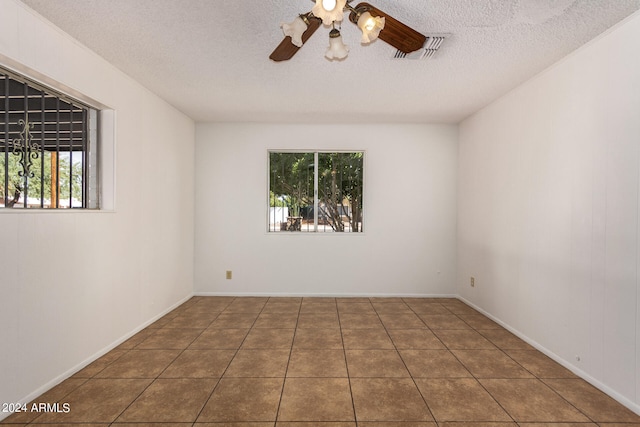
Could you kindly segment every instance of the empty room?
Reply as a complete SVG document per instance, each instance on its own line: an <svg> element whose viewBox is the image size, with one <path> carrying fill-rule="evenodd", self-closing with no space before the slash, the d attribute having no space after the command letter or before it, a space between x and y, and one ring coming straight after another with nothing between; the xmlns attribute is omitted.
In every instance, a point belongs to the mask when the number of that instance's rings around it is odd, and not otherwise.
<svg viewBox="0 0 640 427"><path fill-rule="evenodd" d="M210 0L0 0L0 326L0 424L17 426L340 427L541 427L640 427L640 7L640 0L345 0L222 1Z"/></svg>

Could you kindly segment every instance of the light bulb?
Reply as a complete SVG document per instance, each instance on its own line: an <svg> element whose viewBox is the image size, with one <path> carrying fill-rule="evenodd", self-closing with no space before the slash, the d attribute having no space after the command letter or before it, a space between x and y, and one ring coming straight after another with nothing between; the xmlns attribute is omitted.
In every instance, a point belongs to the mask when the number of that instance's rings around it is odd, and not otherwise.
<svg viewBox="0 0 640 427"><path fill-rule="evenodd" d="M373 30L376 24L375 19L374 21L373 17L369 17L364 24L364 28L369 31Z"/></svg>
<svg viewBox="0 0 640 427"><path fill-rule="evenodd" d="M385 17L376 17L372 16L369 12L364 12L359 18L357 24L362 32L362 36L361 43L366 44L371 42L378 38L380 31L384 28L385 22Z"/></svg>
<svg viewBox="0 0 640 427"><path fill-rule="evenodd" d="M326 11L333 11L337 5L336 0L322 0L322 5Z"/></svg>

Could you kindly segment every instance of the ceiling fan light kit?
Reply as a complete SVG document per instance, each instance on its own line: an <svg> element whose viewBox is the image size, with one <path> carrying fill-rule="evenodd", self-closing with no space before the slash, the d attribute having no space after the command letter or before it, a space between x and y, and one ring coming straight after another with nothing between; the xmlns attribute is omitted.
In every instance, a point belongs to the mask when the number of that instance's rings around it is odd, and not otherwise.
<svg viewBox="0 0 640 427"><path fill-rule="evenodd" d="M347 0L316 0L316 3L312 10L313 15L321 19L322 19L324 25L330 25L335 22L339 22L343 20L343 15Z"/></svg>
<svg viewBox="0 0 640 427"><path fill-rule="evenodd" d="M315 4L311 11L296 18L290 23L284 23L280 25L286 37L269 57L276 62L291 59L322 23L326 26L331 25L333 28L329 34L329 47L324 56L330 60L347 58L349 48L344 44L339 30L335 28L335 22L341 23L345 12L349 12L349 20L358 26L362 32L361 44L368 44L379 38L405 54L421 49L426 40L425 36L376 8L368 3L363 2L354 7L349 4L354 0L314 0Z"/></svg>
<svg viewBox="0 0 640 427"><path fill-rule="evenodd" d="M303 43L302 38L303 33L305 32L309 24L308 18L304 15L301 15L296 18L290 23L282 23L281 27L285 35L291 37L291 41L294 45L298 47L302 47Z"/></svg>
<svg viewBox="0 0 640 427"><path fill-rule="evenodd" d="M342 38L340 31L334 28L330 32L329 37L329 46L325 54L325 57L330 60L337 59L344 59L348 54L349 50L348 46L343 43Z"/></svg>
<svg viewBox="0 0 640 427"><path fill-rule="evenodd" d="M358 27L362 30L362 36L361 43L367 44L373 41L378 38L380 31L384 28L385 22L385 17L373 17L369 11L362 13L357 22Z"/></svg>

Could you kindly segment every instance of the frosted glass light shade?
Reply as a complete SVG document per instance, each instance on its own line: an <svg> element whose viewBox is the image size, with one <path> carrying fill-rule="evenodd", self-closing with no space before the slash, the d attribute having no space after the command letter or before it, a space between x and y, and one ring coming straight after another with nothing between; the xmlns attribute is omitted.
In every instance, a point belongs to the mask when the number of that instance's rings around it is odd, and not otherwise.
<svg viewBox="0 0 640 427"><path fill-rule="evenodd" d="M302 40L302 34L307 30L307 25L301 17L297 17L290 23L282 23L281 27L283 30L285 36L290 36L293 44L298 47L302 47L303 43Z"/></svg>
<svg viewBox="0 0 640 427"><path fill-rule="evenodd" d="M312 10L313 15L321 19L322 19L324 25L329 25L335 21L342 21L344 13L344 8L347 0L315 0L316 2ZM333 5L333 9L327 11L327 6L329 9Z"/></svg>
<svg viewBox="0 0 640 427"><path fill-rule="evenodd" d="M343 43L342 38L339 31L334 28L330 33L329 46L325 54L325 57L331 60L338 59L344 59L348 54L349 50L348 46Z"/></svg>
<svg viewBox="0 0 640 427"><path fill-rule="evenodd" d="M366 44L371 42L378 38L380 31L384 28L385 22L385 17L373 17L369 12L365 12L359 17L357 25L361 29L362 33L361 43Z"/></svg>

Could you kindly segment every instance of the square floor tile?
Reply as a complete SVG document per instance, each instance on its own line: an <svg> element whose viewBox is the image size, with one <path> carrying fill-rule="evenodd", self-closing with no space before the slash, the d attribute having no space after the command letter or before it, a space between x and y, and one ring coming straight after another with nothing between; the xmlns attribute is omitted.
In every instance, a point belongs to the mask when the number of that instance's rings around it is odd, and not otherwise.
<svg viewBox="0 0 640 427"><path fill-rule="evenodd" d="M390 377L408 377L410 376L400 356L396 350L347 350L346 355L349 374L350 378L363 377L375 378Z"/></svg>
<svg viewBox="0 0 640 427"><path fill-rule="evenodd" d="M211 323L210 328L251 328L258 316L258 312L252 313L231 313L223 312Z"/></svg>
<svg viewBox="0 0 640 427"><path fill-rule="evenodd" d="M198 418L196 422L237 422L260 421L275 421L280 400L284 379L272 378L222 378Z"/></svg>
<svg viewBox="0 0 640 427"><path fill-rule="evenodd" d="M96 375L96 378L155 378L180 354L180 350L130 350L129 352L118 359Z"/></svg>
<svg viewBox="0 0 640 427"><path fill-rule="evenodd" d="M292 351L287 371L287 377L347 377L347 372L344 353L343 349L335 350L306 350L297 348Z"/></svg>
<svg viewBox="0 0 640 427"><path fill-rule="evenodd" d="M412 313L381 313L379 315L382 322L386 329L414 329L412 328L421 329L426 328L425 324L416 314Z"/></svg>
<svg viewBox="0 0 640 427"><path fill-rule="evenodd" d="M199 328L204 329L208 327L214 320L218 315L218 313L208 313L204 314L197 313L193 314L185 315L180 315L169 321L162 328Z"/></svg>
<svg viewBox="0 0 640 427"><path fill-rule="evenodd" d="M458 300L453 299L449 301L443 301L442 304L444 306L450 311L454 314L479 314L479 312L469 306Z"/></svg>
<svg viewBox="0 0 640 427"><path fill-rule="evenodd" d="M295 328L297 324L298 316L297 312L293 313L263 313L259 315L253 327L256 328Z"/></svg>
<svg viewBox="0 0 640 427"><path fill-rule="evenodd" d="M115 350L128 350L134 348L158 330L157 328L151 328L147 327L134 335L118 346Z"/></svg>
<svg viewBox="0 0 640 427"><path fill-rule="evenodd" d="M461 314L457 316L460 318L471 327L476 330L493 329L504 329L504 328L485 316L480 314Z"/></svg>
<svg viewBox="0 0 640 427"><path fill-rule="evenodd" d="M453 313L439 303L426 303L422 304L418 303L408 303L408 304L414 312L420 316L427 315L450 315Z"/></svg>
<svg viewBox="0 0 640 427"><path fill-rule="evenodd" d="M587 417L538 379L481 379L479 380L486 389L517 422L586 422L590 421Z"/></svg>
<svg viewBox="0 0 640 427"><path fill-rule="evenodd" d="M374 299L372 303L375 310L378 314L413 314L413 312L408 305L401 301L397 299L391 299L387 301L380 299Z"/></svg>
<svg viewBox="0 0 640 427"><path fill-rule="evenodd" d="M268 298L260 297L239 297L235 299L225 308L224 313L259 313L268 301Z"/></svg>
<svg viewBox="0 0 640 427"><path fill-rule="evenodd" d="M264 307L261 314L278 314L276 313L285 314L298 314L300 310L300 302L276 301L272 302L271 299Z"/></svg>
<svg viewBox="0 0 640 427"><path fill-rule="evenodd" d="M190 345L203 331L202 329L159 329L148 337L137 346L135 348L136 350L159 349L184 349Z"/></svg>
<svg viewBox="0 0 640 427"><path fill-rule="evenodd" d="M436 315L421 315L420 317L426 324L431 330L438 329L472 329L469 325L457 316L452 314L440 314Z"/></svg>
<svg viewBox="0 0 640 427"><path fill-rule="evenodd" d="M300 308L300 315L319 314L337 314L337 306L335 301L331 302L315 302L303 301Z"/></svg>
<svg viewBox="0 0 640 427"><path fill-rule="evenodd" d="M264 349L258 350L242 349L237 352L224 375L228 377L284 377L288 364L290 349Z"/></svg>
<svg viewBox="0 0 640 427"><path fill-rule="evenodd" d="M301 329L308 328L322 329L331 328L336 328L340 326L337 312L325 313L327 312L311 313L304 313L302 310L298 319L297 327Z"/></svg>
<svg viewBox="0 0 640 427"><path fill-rule="evenodd" d="M480 330L479 332L486 338L494 344L499 348L504 350L509 349L533 349L533 347L521 339L516 336L505 329L490 329L488 330Z"/></svg>
<svg viewBox="0 0 640 427"><path fill-rule="evenodd" d="M177 422L194 421L217 383L217 379L159 379L154 382L118 417L118 421L127 422Z"/></svg>
<svg viewBox="0 0 640 427"><path fill-rule="evenodd" d="M480 349L495 349L496 347L484 337L474 330L435 330L434 333L446 346L449 350L460 349L469 349L473 350Z"/></svg>
<svg viewBox="0 0 640 427"><path fill-rule="evenodd" d="M189 349L202 349L221 350L228 349L233 350L238 349L243 342L249 331L249 329L226 329L210 328L206 330L193 341L189 347Z"/></svg>
<svg viewBox="0 0 640 427"><path fill-rule="evenodd" d="M357 422L366 421L433 421L433 418L414 382L409 378L353 378L351 382L351 386Z"/></svg>
<svg viewBox="0 0 640 427"><path fill-rule="evenodd" d="M512 421L511 417L503 410L474 378L463 378L461 379L416 379L417 384L435 418L439 423L445 421L465 421L469 422L478 420L485 421Z"/></svg>
<svg viewBox="0 0 640 427"><path fill-rule="evenodd" d="M291 349L295 329L261 329L257 328L250 331L241 347L243 349Z"/></svg>
<svg viewBox="0 0 640 427"><path fill-rule="evenodd" d="M286 378L278 415L278 421L351 421L355 420L349 384L349 380L345 378Z"/></svg>
<svg viewBox="0 0 640 427"><path fill-rule="evenodd" d="M372 314L358 313L350 313L340 314L340 327L347 329L359 329L380 328L384 328L377 314L375 314L372 310Z"/></svg>
<svg viewBox="0 0 640 427"><path fill-rule="evenodd" d="M576 378L576 375L558 363L554 361L542 353L536 350L507 350L504 351L518 363L538 378Z"/></svg>
<svg viewBox="0 0 640 427"><path fill-rule="evenodd" d="M367 302L338 302L338 310L341 316L344 314L368 314L377 315L371 303Z"/></svg>
<svg viewBox="0 0 640 427"><path fill-rule="evenodd" d="M472 374L477 378L533 378L533 375L500 350L453 350L453 353Z"/></svg>
<svg viewBox="0 0 640 427"><path fill-rule="evenodd" d="M195 350L187 349L182 352L166 369L161 376L163 378L217 378L221 377L227 368L236 351L232 350Z"/></svg>
<svg viewBox="0 0 640 427"><path fill-rule="evenodd" d="M293 349L342 349L343 347L341 332L339 328L332 328L328 329L296 329L293 345Z"/></svg>
<svg viewBox="0 0 640 427"><path fill-rule="evenodd" d="M90 379L63 398L62 403L68 403L70 407L69 413L44 413L36 419L36 423L71 423L82 422L89 423L112 422L139 396L153 380L147 379Z"/></svg>
<svg viewBox="0 0 640 427"><path fill-rule="evenodd" d="M593 420L599 423L607 422L610 423L635 423L640 424L640 417L613 399L591 385L581 379L548 379L543 381Z"/></svg>
<svg viewBox="0 0 640 427"><path fill-rule="evenodd" d="M384 329L342 329L344 348L347 349L395 349L393 344L387 333Z"/></svg>
<svg viewBox="0 0 640 427"><path fill-rule="evenodd" d="M115 361L128 352L130 350L117 348L108 352L108 353L94 361L73 375L72 378L90 378L94 376Z"/></svg>
<svg viewBox="0 0 640 427"><path fill-rule="evenodd" d="M458 378L471 377L470 373L454 356L449 350L401 350L400 354L407 366L413 378Z"/></svg>
<svg viewBox="0 0 640 427"><path fill-rule="evenodd" d="M185 314L200 313L204 312L207 313L220 313L233 302L233 298L222 299L218 299L214 297L205 297L186 308Z"/></svg>
<svg viewBox="0 0 640 427"><path fill-rule="evenodd" d="M430 330L424 329L395 329L387 331L396 347L399 349L445 349L444 345Z"/></svg>

